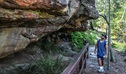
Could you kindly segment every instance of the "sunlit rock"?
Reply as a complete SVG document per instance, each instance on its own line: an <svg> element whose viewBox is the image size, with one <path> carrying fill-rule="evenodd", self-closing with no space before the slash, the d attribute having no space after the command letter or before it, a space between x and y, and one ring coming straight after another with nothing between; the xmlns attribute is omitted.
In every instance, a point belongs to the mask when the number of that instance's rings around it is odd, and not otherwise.
<svg viewBox="0 0 126 74"><path fill-rule="evenodd" d="M87 22L87 20L94 19L98 18L98 13L95 7L95 0L0 0L0 58L2 58L6 56L22 50L23 49L29 44L32 42L38 41L40 38L46 35L59 30L62 29L64 30L62 31L84 31L88 29Z"/></svg>

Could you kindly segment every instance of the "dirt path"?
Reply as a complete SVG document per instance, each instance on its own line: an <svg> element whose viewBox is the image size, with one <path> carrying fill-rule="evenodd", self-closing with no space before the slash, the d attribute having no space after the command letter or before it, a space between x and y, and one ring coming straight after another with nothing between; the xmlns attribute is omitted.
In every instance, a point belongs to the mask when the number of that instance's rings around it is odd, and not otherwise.
<svg viewBox="0 0 126 74"><path fill-rule="evenodd" d="M98 68L97 57L95 53L94 55L94 46L90 46L89 49L89 59L87 61L87 68L85 70L84 74L126 74L126 63L122 60L124 60L122 55L121 57L120 54L119 54L116 52L115 51L117 59L117 63L112 63L111 61L110 66L110 71L107 70L107 59L105 59L105 72L103 73L98 73Z"/></svg>

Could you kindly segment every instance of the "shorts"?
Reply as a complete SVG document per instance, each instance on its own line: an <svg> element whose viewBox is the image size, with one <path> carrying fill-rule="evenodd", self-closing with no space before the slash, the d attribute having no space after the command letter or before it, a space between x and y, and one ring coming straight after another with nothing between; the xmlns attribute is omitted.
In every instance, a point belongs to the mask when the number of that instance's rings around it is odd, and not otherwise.
<svg viewBox="0 0 126 74"><path fill-rule="evenodd" d="M104 60L104 57L102 56L97 55L97 58L101 58L101 60Z"/></svg>

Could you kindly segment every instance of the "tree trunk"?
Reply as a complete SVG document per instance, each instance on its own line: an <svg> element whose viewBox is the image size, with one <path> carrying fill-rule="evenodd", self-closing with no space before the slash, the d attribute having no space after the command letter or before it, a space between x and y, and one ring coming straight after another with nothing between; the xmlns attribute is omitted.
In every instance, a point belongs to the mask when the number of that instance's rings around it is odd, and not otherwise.
<svg viewBox="0 0 126 74"><path fill-rule="evenodd" d="M109 13L108 11L109 15L108 19L109 18L107 21L107 17L105 15L101 15L100 13L100 17L101 16L104 18L108 25L108 64L107 69L110 70L110 58L112 62L116 62L116 58L114 53L113 52L111 45L111 31L110 18L110 0L109 1Z"/></svg>

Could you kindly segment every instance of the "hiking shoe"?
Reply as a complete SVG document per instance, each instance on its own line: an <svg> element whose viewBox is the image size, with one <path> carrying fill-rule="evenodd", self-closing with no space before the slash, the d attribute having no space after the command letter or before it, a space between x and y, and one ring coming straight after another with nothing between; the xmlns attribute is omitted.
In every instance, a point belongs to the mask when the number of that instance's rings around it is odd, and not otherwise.
<svg viewBox="0 0 126 74"><path fill-rule="evenodd" d="M101 67L98 71L99 73L101 71Z"/></svg>
<svg viewBox="0 0 126 74"><path fill-rule="evenodd" d="M101 69L101 68L97 71L100 72L104 72L104 69Z"/></svg>

